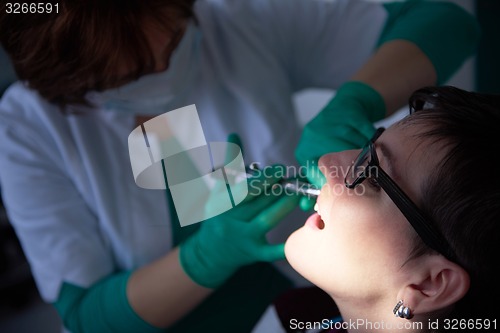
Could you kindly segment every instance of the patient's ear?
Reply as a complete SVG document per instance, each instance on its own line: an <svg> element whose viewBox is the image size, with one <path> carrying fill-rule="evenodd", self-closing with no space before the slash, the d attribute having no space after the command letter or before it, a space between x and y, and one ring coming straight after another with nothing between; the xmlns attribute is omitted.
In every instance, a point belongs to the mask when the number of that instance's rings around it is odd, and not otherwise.
<svg viewBox="0 0 500 333"><path fill-rule="evenodd" d="M460 266L452 262L440 255L421 256L418 261L418 265L414 265L410 278L400 291L398 297L403 300L405 305L411 308L413 314L426 313L439 310L455 303L465 296L469 289L470 283L469 274Z"/></svg>

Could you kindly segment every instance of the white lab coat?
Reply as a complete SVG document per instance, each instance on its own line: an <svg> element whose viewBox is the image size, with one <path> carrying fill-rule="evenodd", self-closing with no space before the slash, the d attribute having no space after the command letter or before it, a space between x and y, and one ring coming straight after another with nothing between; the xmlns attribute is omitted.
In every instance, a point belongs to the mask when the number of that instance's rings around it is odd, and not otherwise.
<svg viewBox="0 0 500 333"><path fill-rule="evenodd" d="M242 139L246 162L258 162L262 165L277 163L296 165L293 153L300 134L300 128L294 114L292 97L295 92L312 87L335 89L350 77L371 55L387 15L381 4L351 0L325 1L315 0L199 0L194 4L199 26L191 23L166 72L147 76L122 88L102 93L90 93L88 97L99 105L98 109L88 111L83 115L63 115L58 108L21 83L13 84L0 102L0 186L9 217L21 241L42 296L48 302L55 301L62 281L86 287L117 270L135 269L164 255L172 246L170 222L164 191L142 189L135 184L128 155L127 138L133 128L136 115L158 114L192 104L197 107L207 141L225 141L228 133L237 132ZM298 210L295 216L272 232L271 241L284 241L287 235L304 221L304 214Z"/></svg>

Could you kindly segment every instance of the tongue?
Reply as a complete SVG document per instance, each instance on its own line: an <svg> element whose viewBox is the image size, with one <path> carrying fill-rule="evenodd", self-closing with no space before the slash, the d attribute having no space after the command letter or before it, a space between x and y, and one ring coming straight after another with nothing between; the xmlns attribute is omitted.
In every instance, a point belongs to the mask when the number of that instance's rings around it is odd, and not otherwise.
<svg viewBox="0 0 500 333"><path fill-rule="evenodd" d="M325 225L323 220L320 218L320 220L318 224L318 228L321 230L323 229Z"/></svg>

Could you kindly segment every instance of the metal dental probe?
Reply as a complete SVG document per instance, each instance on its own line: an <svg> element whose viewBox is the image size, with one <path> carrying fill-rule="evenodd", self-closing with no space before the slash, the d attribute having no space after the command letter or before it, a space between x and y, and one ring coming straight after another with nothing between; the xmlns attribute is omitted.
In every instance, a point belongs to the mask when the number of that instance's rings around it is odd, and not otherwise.
<svg viewBox="0 0 500 333"><path fill-rule="evenodd" d="M284 178L277 183L273 185L273 189L279 186L283 187L285 191L293 192L297 194L301 194L307 196L316 198L320 195L320 190L316 186L306 182L300 181L298 179ZM247 168L247 175L252 176L252 172L259 170L257 163L251 163Z"/></svg>
<svg viewBox="0 0 500 333"><path fill-rule="evenodd" d="M320 193L320 189L319 189L313 185L308 183L299 181L295 179L284 179L277 184L281 185L285 190L286 191L292 191L298 194L306 195L307 196L316 198L318 197Z"/></svg>
<svg viewBox="0 0 500 333"><path fill-rule="evenodd" d="M277 183L273 185L273 189L277 189L280 185L286 192L299 194L311 197L316 198L320 195L320 189L314 185L297 179L288 178L284 178ZM245 168L247 172L243 173L227 168L224 168L226 175L231 176L237 181L241 181L255 176L258 171L260 170L257 163L253 163Z"/></svg>

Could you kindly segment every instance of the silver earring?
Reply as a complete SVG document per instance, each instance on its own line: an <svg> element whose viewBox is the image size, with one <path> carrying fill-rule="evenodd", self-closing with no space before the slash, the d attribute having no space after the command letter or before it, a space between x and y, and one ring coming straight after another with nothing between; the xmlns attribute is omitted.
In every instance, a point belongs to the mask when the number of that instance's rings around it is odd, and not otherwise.
<svg viewBox="0 0 500 333"><path fill-rule="evenodd" d="M398 317L406 319L410 319L414 316L413 315L410 308L406 306L404 306L404 304L403 300L399 300L395 307L394 306L393 312L396 317Z"/></svg>

